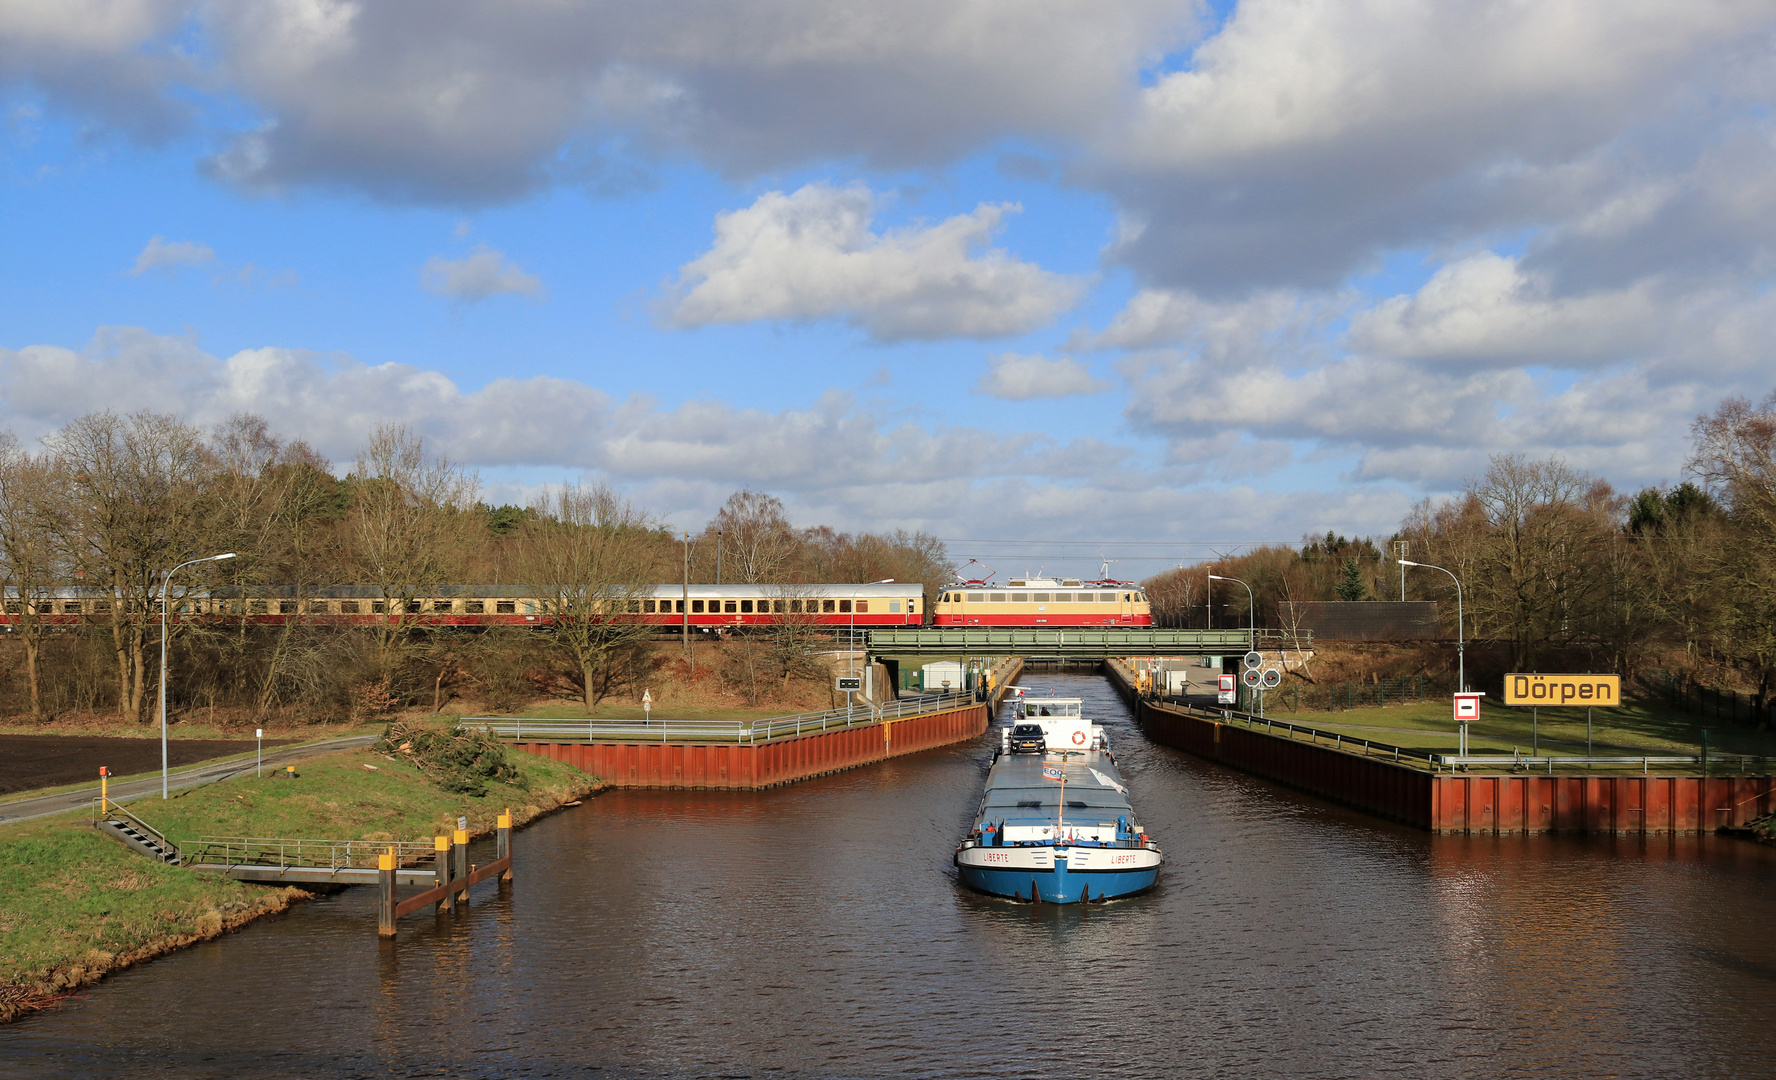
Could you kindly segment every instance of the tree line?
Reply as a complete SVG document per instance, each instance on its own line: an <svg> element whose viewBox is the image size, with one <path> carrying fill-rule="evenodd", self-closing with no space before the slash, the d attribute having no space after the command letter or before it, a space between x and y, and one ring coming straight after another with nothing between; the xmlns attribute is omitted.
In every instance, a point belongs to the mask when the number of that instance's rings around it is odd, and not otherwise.
<svg viewBox="0 0 1776 1080"><path fill-rule="evenodd" d="M430 699L435 708L456 685L478 684L485 699L514 705L539 687L581 699L588 706L637 680L650 665L650 631L623 617L638 590L667 581L712 582L718 560L726 582L780 584L889 579L942 584L949 572L943 545L924 533L854 534L790 525L780 499L751 491L736 492L699 535L673 534L659 517L604 485L576 483L553 487L526 506L489 506L474 473L428 448L420 435L398 424L372 430L343 477L303 440L282 438L258 415L240 414L208 431L165 414L100 412L77 418L30 449L11 432L0 431L0 576L11 626L4 708L44 719L60 711L112 708L126 722L154 720L163 587L174 609L193 592L282 590L300 613L273 626L257 625L246 612L170 620L169 639L181 677L167 687L173 708L247 708L254 717L289 709L316 716L371 713ZM420 608L442 585L503 585L538 599L554 630L546 634L450 634L433 632ZM301 616L320 589L345 583L369 588L381 613L364 627L343 627ZM44 616L45 600L74 587L91 597L71 634ZM189 566L168 584L165 573L178 564L227 552L235 558ZM808 634L787 633L806 652Z"/></svg>
<svg viewBox="0 0 1776 1080"><path fill-rule="evenodd" d="M1273 545L1157 575L1145 583L1157 621L1170 626L1244 626L1248 597L1237 584L1207 581L1207 573L1243 579L1255 590L1258 624L1285 630L1285 605L1292 601L1400 599L1396 544L1405 543L1406 559L1447 568L1460 580L1466 637L1493 645L1498 664L1527 671L1555 658L1581 661L1626 675L1654 662L1744 683L1762 706L1776 687L1776 392L1759 402L1733 397L1694 421L1681 481L1628 494L1554 456L1497 455L1453 497L1417 503L1388 538L1311 537L1298 548ZM1435 571L1407 570L1407 597L1439 601L1439 616L1449 636L1455 633L1457 590L1451 579Z"/></svg>

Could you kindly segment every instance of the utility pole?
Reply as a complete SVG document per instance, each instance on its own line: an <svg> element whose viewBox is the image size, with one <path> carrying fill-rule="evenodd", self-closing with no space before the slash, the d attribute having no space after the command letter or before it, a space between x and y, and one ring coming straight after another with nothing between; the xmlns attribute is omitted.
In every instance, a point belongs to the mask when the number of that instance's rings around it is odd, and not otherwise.
<svg viewBox="0 0 1776 1080"><path fill-rule="evenodd" d="M694 666L694 654L692 650L688 621L689 607L688 593L689 571L689 535L687 530L684 534L683 591L680 603L681 625L681 634L684 652L691 657Z"/></svg>
<svg viewBox="0 0 1776 1080"><path fill-rule="evenodd" d="M1400 602L1406 602L1406 556L1408 552L1408 542L1404 540L1393 541L1394 556L1400 565Z"/></svg>
<svg viewBox="0 0 1776 1080"><path fill-rule="evenodd" d="M723 544L722 530L717 528L718 554L716 580L718 586L722 584L722 566Z"/></svg>

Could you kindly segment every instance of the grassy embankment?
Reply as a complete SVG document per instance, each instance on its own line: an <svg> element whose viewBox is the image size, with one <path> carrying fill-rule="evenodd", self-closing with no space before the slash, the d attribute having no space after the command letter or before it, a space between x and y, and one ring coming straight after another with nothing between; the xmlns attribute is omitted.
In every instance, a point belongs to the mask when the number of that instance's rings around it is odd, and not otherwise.
<svg viewBox="0 0 1776 1080"><path fill-rule="evenodd" d="M70 814L0 827L0 1021L43 1006L120 968L216 936L310 895L299 889L251 885L154 863L93 830L86 816ZM491 831L495 816L509 805L519 825L591 791L594 780L566 765L520 753L508 755L522 773L521 785L491 784L483 798L452 794L427 781L415 767L366 750L331 754L299 764L297 780L244 777L179 793L166 803L148 797L129 806L176 842L206 835L421 841L452 828L458 815L466 816L474 833Z"/></svg>
<svg viewBox="0 0 1776 1080"><path fill-rule="evenodd" d="M1697 755L1706 729L1711 754L1776 754L1776 739L1747 727L1675 710L1655 700L1631 699L1619 708L1596 708L1592 714L1592 747L1599 757L1641 754ZM1424 751L1454 752L1457 738L1451 703L1447 699L1335 711L1285 711L1274 700L1267 713L1276 719ZM1541 754L1549 756L1585 755L1586 748L1586 717L1583 708L1542 708L1534 718L1531 710L1482 702L1481 718L1470 725L1470 753L1509 754L1515 748L1527 754L1535 737Z"/></svg>

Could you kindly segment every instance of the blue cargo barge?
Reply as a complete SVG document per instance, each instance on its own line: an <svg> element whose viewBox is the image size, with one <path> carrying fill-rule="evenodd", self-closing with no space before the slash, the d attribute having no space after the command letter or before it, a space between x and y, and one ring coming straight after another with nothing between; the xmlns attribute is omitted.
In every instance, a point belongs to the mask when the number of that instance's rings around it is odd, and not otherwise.
<svg viewBox="0 0 1776 1080"><path fill-rule="evenodd" d="M971 832L957 848L954 861L962 884L979 891L1022 901L1060 903L1100 901L1136 894L1154 886L1164 856L1136 819L1103 728L1084 718L1081 698L1019 697L1010 702L1011 723L1001 729L1001 743L987 777L983 796Z"/></svg>

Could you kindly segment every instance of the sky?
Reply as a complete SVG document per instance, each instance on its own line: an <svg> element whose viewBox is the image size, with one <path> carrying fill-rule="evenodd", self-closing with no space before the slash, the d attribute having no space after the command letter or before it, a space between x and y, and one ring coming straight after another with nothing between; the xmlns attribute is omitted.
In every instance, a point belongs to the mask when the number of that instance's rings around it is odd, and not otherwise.
<svg viewBox="0 0 1776 1080"><path fill-rule="evenodd" d="M0 419L27 442L93 409L168 411L205 426L247 410L345 466L377 422L403 422L478 475L491 502L524 502L552 483L609 482L677 528L697 529L739 487L777 494L796 523L854 530L925 529L1000 570L1080 571L1114 557L1121 577L1314 533L1387 536L1416 501L1455 493L1496 454L1555 455L1628 491L1681 480L1690 422L1731 394L1761 398L1776 385L1768 344L1776 317L1776 4L1735 0L1568 0L1558 3L1385 0L809 2L805 0L380 0L8 0L0 13Z"/></svg>

